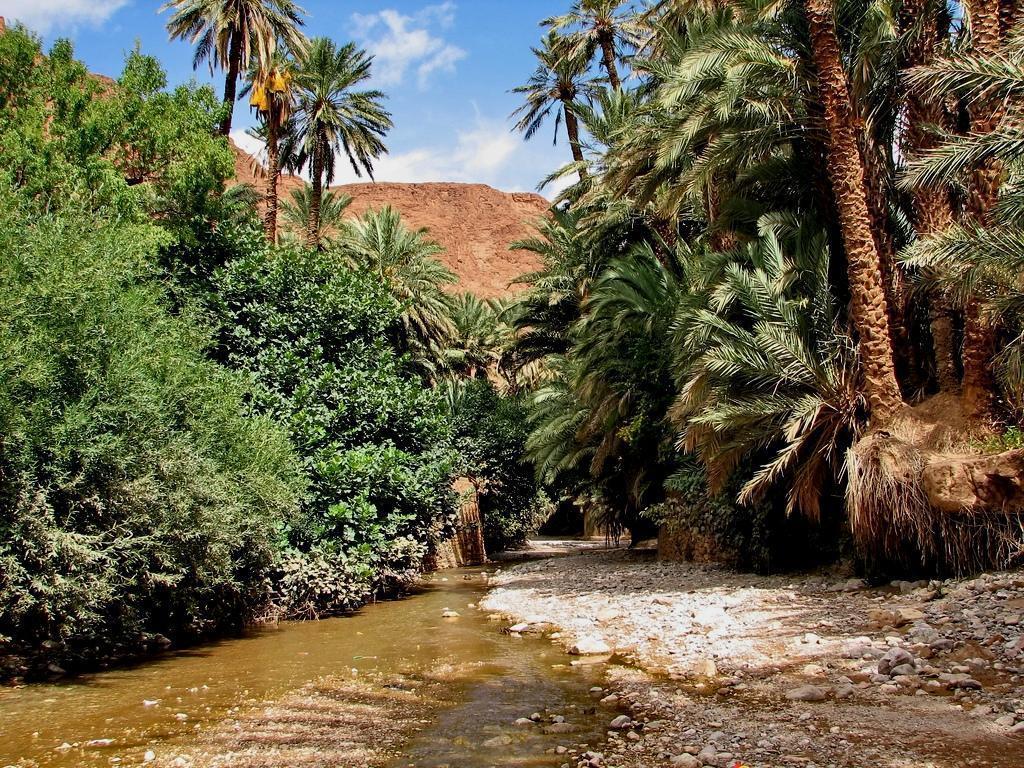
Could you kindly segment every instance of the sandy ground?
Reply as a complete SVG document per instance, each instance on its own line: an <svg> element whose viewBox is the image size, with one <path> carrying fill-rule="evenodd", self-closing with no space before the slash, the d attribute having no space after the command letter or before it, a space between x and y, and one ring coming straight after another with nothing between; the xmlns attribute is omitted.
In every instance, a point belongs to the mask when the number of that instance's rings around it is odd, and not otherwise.
<svg viewBox="0 0 1024 768"><path fill-rule="evenodd" d="M567 648L608 656L607 689L596 693L609 718L608 742L600 748L573 755L567 766L752 766L1021 767L1024 761L1024 573L989 574L967 581L898 583L871 590L861 582L823 577L759 577L708 566L655 562L650 553L598 550L497 569L489 581L493 589L479 607L515 625L515 632L543 632Z"/></svg>

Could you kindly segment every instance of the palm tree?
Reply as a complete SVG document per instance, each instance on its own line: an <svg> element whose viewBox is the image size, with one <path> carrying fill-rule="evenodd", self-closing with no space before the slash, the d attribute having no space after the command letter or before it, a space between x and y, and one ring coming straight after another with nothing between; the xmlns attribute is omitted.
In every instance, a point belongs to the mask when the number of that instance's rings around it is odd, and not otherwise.
<svg viewBox="0 0 1024 768"><path fill-rule="evenodd" d="M338 246L353 266L376 274L388 286L401 308L401 321L406 349L423 358L440 358L443 342L453 334L450 299L442 287L456 282L456 276L436 258L443 253L442 247L428 238L426 229L413 230L406 227L397 211L387 206L378 211L369 210L360 218L347 221L339 239Z"/></svg>
<svg viewBox="0 0 1024 768"><path fill-rule="evenodd" d="M490 371L500 370L503 351L510 341L511 329L501 319L504 306L500 300L483 300L468 291L451 297L452 334L444 343L445 366L457 375L471 379L485 377Z"/></svg>
<svg viewBox="0 0 1024 768"><path fill-rule="evenodd" d="M230 133L239 73L255 64L265 66L273 59L279 40L292 52L304 51L305 39L298 27L303 25L302 15L305 11L291 0L168 0L159 10L174 10L167 26L171 39L188 40L195 48L193 65L197 67L203 60L209 60L211 66L225 69L224 103L226 111L221 125L221 134L226 136Z"/></svg>
<svg viewBox="0 0 1024 768"><path fill-rule="evenodd" d="M328 190L322 194L320 202L320 215L318 221L317 241L325 247L331 246L331 235L341 229L345 211L352 201L351 195ZM283 219L290 236L304 241L310 219L310 209L312 202L312 191L310 185L304 185L300 188L293 190L289 199L282 204Z"/></svg>
<svg viewBox="0 0 1024 768"><path fill-rule="evenodd" d="M392 126L391 115L381 106L385 95L379 90L355 90L371 77L372 58L363 50L350 43L339 48L328 38L314 38L297 77L298 97L294 117L294 153L300 166L309 166L312 186L307 233L307 246L319 247L321 200L325 183L329 185L334 179L336 154L344 152L357 176L365 173L373 179L373 162L387 151L383 138Z"/></svg>
<svg viewBox="0 0 1024 768"><path fill-rule="evenodd" d="M550 31L543 39L541 45L531 49L539 64L527 84L512 89L513 93L526 95L524 104L514 111L510 117L520 117L513 129L523 133L526 140L530 140L553 112L555 119L554 143L557 144L559 124L564 120L573 159L577 166L581 180L587 176L580 138L579 122L574 105L579 97L590 98L596 91L595 85L585 80L587 60L556 32Z"/></svg>
<svg viewBox="0 0 1024 768"><path fill-rule="evenodd" d="M803 0L810 41L810 56L817 78L817 97L823 111L823 120L828 142L828 171L846 258L851 297L851 317L858 336L866 390L874 415L882 423L899 409L902 399L896 376L883 265L872 227L865 187L865 174L850 97L847 75L843 67L831 0Z"/></svg>
<svg viewBox="0 0 1024 768"><path fill-rule="evenodd" d="M635 47L638 41L639 25L631 12L620 12L621 0L576 0L567 14L546 19L541 23L557 32L572 31L568 39L575 55L583 55L589 62L595 51L601 51L601 65L605 70L612 89L618 91L622 86L616 62L621 59L623 50Z"/></svg>
<svg viewBox="0 0 1024 768"><path fill-rule="evenodd" d="M265 201L264 228L268 240L273 244L277 239L278 197L278 184L282 165L280 155L281 135L288 129L291 112L295 105L296 95L294 86L295 60L278 50L271 61L256 66L251 73L246 88L251 92L250 105L256 109L262 120L261 132L264 138L267 152L267 189Z"/></svg>

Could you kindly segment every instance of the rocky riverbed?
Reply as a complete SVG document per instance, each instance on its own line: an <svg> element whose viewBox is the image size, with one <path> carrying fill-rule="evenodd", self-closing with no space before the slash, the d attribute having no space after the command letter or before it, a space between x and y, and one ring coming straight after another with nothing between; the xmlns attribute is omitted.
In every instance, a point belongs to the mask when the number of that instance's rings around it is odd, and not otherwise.
<svg viewBox="0 0 1024 768"><path fill-rule="evenodd" d="M890 584L874 589L858 580L824 575L759 577L708 566L654 562L649 554L613 549L530 563L496 571L490 578L491 591L479 606L515 633L544 633L580 657L578 663L608 663L607 685L592 694L609 718L606 743L584 750L566 742L566 767L671 766L727 768L731 766L928 766L935 768L959 766L1024 767L1024 572L986 574L973 579Z"/></svg>

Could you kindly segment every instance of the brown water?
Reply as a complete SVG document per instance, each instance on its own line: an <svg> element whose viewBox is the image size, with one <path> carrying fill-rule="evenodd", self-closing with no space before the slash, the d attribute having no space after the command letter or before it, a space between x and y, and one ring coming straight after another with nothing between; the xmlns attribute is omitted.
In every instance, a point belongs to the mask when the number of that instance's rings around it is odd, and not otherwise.
<svg viewBox="0 0 1024 768"><path fill-rule="evenodd" d="M600 667L569 665L569 659L545 639L511 637L470 605L485 591L479 568L437 573L420 593L406 599L369 606L355 616L261 628L242 638L227 640L172 654L131 668L89 675L71 681L0 690L0 766L44 766L56 768L108 766L118 757L123 765L137 765L148 748L166 754L169 747L187 748L198 732L215 726L232 716L324 676L356 675L374 678L393 673L427 673L449 663L474 669L470 677L460 676L449 699L458 702L438 712L408 744L397 764L423 766L558 765L565 760L548 752L557 744L596 743L608 715L595 716L589 688L599 683ZM581 731L568 735L543 735L540 728L514 728L513 720L543 710L566 715ZM513 741L497 750L481 743L506 733ZM460 619L442 619L443 608L458 610ZM112 743L88 746L87 742L106 739Z"/></svg>

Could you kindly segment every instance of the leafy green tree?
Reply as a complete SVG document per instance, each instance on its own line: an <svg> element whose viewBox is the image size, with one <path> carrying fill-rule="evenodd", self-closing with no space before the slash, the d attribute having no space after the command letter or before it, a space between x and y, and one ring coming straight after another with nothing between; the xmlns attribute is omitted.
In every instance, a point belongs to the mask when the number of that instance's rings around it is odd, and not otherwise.
<svg viewBox="0 0 1024 768"><path fill-rule="evenodd" d="M295 517L304 488L298 461L282 429L266 418L249 415L247 384L209 359L207 330L187 315L169 313L155 254L168 235L157 227L66 205L60 213L44 214L6 190L0 193L0 296L6 308L0 320L0 454L0 656L26 655L32 672L52 661L70 669L88 666L103 658L159 648L163 637L180 644L243 626L267 609L266 581L276 557L277 530Z"/></svg>
<svg viewBox="0 0 1024 768"><path fill-rule="evenodd" d="M301 32L303 10L291 0L169 0L159 9L173 11L167 27L171 39L188 40L195 48L193 64L195 68L204 61L225 71L224 108L220 131L223 136L230 134L239 75L253 65L266 68L273 61L279 40L292 52L303 51L307 42Z"/></svg>
<svg viewBox="0 0 1024 768"><path fill-rule="evenodd" d="M471 481L477 492L486 548L490 554L521 545L540 526L546 507L545 498L538 488L532 468L524 457L528 429L525 417L525 408L521 399L500 396L492 384L484 380L454 380L447 383L445 392L450 411L453 435L462 458L461 473Z"/></svg>
<svg viewBox="0 0 1024 768"><path fill-rule="evenodd" d="M286 577L289 593L305 602L295 610L303 616L352 608L348 574L355 572L372 588L383 590L419 567L429 532L447 525L456 508L452 483L456 460L440 397L407 373L392 344L400 332L400 309L380 276L365 269L352 269L338 252L315 253L302 248L258 249L228 264L217 276L217 315L221 322L221 343L228 365L246 373L255 382L254 406L286 427L297 450L304 456L310 491L303 501L302 514L284 532L297 554ZM333 564L339 571L322 603L309 604L308 578L316 578Z"/></svg>

